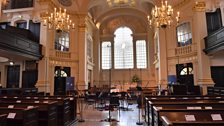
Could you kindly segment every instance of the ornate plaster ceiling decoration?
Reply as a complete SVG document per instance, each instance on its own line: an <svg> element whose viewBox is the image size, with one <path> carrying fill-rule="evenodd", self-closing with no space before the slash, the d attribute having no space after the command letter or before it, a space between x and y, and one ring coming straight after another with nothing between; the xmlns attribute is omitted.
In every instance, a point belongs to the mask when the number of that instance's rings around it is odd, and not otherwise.
<svg viewBox="0 0 224 126"><path fill-rule="evenodd" d="M58 0L58 2L64 6L68 7L72 5L72 0Z"/></svg>
<svg viewBox="0 0 224 126"><path fill-rule="evenodd" d="M108 5L111 7L116 7L129 6L135 6L135 0L107 0Z"/></svg>
<svg viewBox="0 0 224 126"><path fill-rule="evenodd" d="M114 32L118 27L125 26L129 27L135 31L132 32L137 33L143 33L147 32L145 26L146 25L143 21L138 18L131 16L119 16L119 17L106 21L101 25L101 34L105 35L109 34L113 34Z"/></svg>
<svg viewBox="0 0 224 126"><path fill-rule="evenodd" d="M0 55L0 63L7 62L9 61L9 59L5 57L1 57Z"/></svg>

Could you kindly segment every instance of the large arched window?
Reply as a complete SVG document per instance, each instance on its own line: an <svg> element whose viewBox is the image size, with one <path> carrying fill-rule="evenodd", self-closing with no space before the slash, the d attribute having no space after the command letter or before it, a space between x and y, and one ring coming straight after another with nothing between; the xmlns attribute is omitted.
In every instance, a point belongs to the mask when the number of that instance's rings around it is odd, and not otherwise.
<svg viewBox="0 0 224 126"><path fill-rule="evenodd" d="M61 51L69 51L69 33L61 30L57 30L56 32L55 43L55 49Z"/></svg>
<svg viewBox="0 0 224 126"><path fill-rule="evenodd" d="M114 32L115 36L114 41L114 68L117 69L127 69L132 68L134 67L133 58L133 41L132 32L130 28L126 27L120 27Z"/></svg>
<svg viewBox="0 0 224 126"><path fill-rule="evenodd" d="M101 46L102 50L102 54L101 52L102 56L102 69L110 69L111 67L111 62L112 64L111 59L112 59L111 56L111 42L106 41L101 43L103 44L101 45L102 47Z"/></svg>

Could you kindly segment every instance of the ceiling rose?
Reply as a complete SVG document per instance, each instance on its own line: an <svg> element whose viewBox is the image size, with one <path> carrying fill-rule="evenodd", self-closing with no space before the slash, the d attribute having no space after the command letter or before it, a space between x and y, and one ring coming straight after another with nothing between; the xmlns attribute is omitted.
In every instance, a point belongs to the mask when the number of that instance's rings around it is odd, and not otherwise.
<svg viewBox="0 0 224 126"><path fill-rule="evenodd" d="M70 0L58 0L58 2L64 6L68 6L67 7L72 5L72 1Z"/></svg>
<svg viewBox="0 0 224 126"><path fill-rule="evenodd" d="M0 62L5 62L9 61L9 59L5 57L1 57L0 55Z"/></svg>

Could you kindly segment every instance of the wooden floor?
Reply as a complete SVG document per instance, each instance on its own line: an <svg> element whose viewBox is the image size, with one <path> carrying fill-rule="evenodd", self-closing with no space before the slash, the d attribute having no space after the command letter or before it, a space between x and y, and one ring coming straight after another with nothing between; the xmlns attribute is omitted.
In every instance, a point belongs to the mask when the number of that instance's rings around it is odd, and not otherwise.
<svg viewBox="0 0 224 126"><path fill-rule="evenodd" d="M134 104L129 106L130 110L128 111L126 111L120 110L120 118L118 112L119 111L111 111L112 118L118 120L118 122L114 121L115 122L106 122L102 120L107 119L109 111L100 111L96 109L92 106L87 105L83 105L84 107L83 116L84 122L77 122L71 126L136 126L136 122L139 122L138 113L139 111L137 107L137 104ZM142 120L141 118L141 122L143 122L143 118ZM80 116L77 118L80 119ZM142 116L140 117L142 118Z"/></svg>

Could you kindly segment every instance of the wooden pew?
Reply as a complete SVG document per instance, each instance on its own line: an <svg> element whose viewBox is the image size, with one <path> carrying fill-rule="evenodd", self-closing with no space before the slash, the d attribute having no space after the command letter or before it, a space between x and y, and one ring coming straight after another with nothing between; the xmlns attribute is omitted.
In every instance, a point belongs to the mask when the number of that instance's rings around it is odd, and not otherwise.
<svg viewBox="0 0 224 126"><path fill-rule="evenodd" d="M224 112L222 111L220 111L216 113L213 112L215 111L192 111L190 112L173 112L163 113L163 114L160 119L161 119L162 123L160 126L222 126L224 125L224 121L222 120L219 120L221 116L222 119L224 118Z"/></svg>
<svg viewBox="0 0 224 126"><path fill-rule="evenodd" d="M1 98L0 99L7 99L7 101L20 101L27 102L38 101L38 103L48 101L57 101L57 111L58 125L61 126L65 126L69 125L72 121L72 120L74 117L73 113L71 112L73 111L75 106L71 105L70 105L72 101L73 103L75 99L70 100L72 99L68 97L58 96L49 96L45 97L41 96L24 97L8 96L4 96ZM71 107L72 106L74 107Z"/></svg>
<svg viewBox="0 0 224 126"><path fill-rule="evenodd" d="M153 116L152 117L153 110L152 112L153 108L153 105L157 103L155 102L168 102L169 104L184 103L186 102L190 104L193 104L197 102L198 103L211 102L213 101L217 103L218 102L220 102L220 100L224 102L224 101L223 97L207 97L209 96L203 97L185 97L187 96L183 97L179 97L180 96L176 97L169 97L171 98L165 97L155 97L157 98L153 97L149 98L145 108L145 119L149 126L151 122L152 124Z"/></svg>
<svg viewBox="0 0 224 126"><path fill-rule="evenodd" d="M160 117L162 112L174 112L185 111L189 112L196 111L212 111L216 112L220 111L224 111L223 104L218 105L214 106L205 106L195 105L190 104L186 106L180 106L176 105L170 106L167 108L166 108L165 104L162 109L161 105L160 107L153 106L153 115L154 119L152 123L155 125L153 126L161 126L162 124L161 120L160 122ZM202 114L201 116L203 116Z"/></svg>
<svg viewBox="0 0 224 126"><path fill-rule="evenodd" d="M33 107L35 108L22 109L24 108L6 108L0 107L0 114L7 114L7 126L38 126L38 113L37 108Z"/></svg>
<svg viewBox="0 0 224 126"><path fill-rule="evenodd" d="M75 97L71 96L32 96L34 97L30 97L30 99L49 100L57 101L58 103L58 111L59 125L62 126L66 126L72 123L76 118L76 106L77 102ZM26 99L28 98L26 97L25 97Z"/></svg>
<svg viewBox="0 0 224 126"><path fill-rule="evenodd" d="M7 126L7 114L0 114L0 126Z"/></svg>
<svg viewBox="0 0 224 126"><path fill-rule="evenodd" d="M62 99L69 99L69 104L66 105L69 105L70 114L69 121L72 121L76 119L77 115L76 116L77 110L76 111L77 107L77 98L73 96L39 96L38 95L38 99L42 99L55 100L57 101L58 100L61 98ZM37 96L36 96L34 96L30 98L34 99L32 98L37 97Z"/></svg>
<svg viewBox="0 0 224 126"><path fill-rule="evenodd" d="M37 111L38 109L38 118L39 126L58 126L57 109L57 101L36 101L25 101L16 99L16 101L14 98L14 101L9 99L1 99L0 103L0 107L4 107L8 108L9 106L13 106L15 108L31 108L37 106L38 106Z"/></svg>

